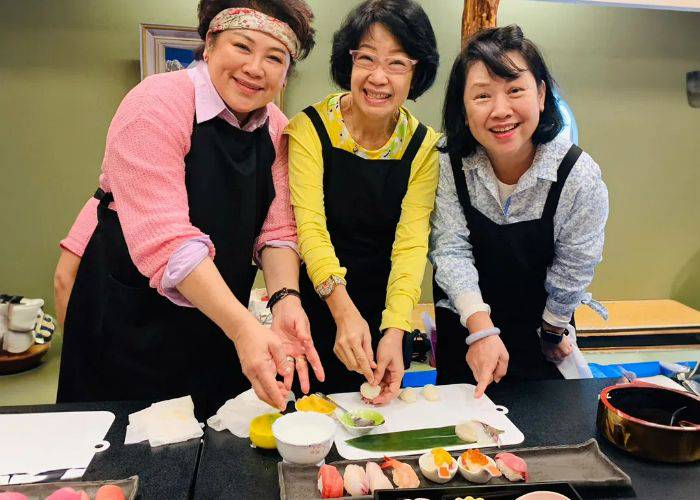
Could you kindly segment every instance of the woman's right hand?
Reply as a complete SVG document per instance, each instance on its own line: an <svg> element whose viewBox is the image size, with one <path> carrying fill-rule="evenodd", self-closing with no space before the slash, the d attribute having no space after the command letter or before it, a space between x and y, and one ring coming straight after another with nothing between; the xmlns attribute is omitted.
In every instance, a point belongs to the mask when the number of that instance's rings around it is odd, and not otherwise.
<svg viewBox="0 0 700 500"><path fill-rule="evenodd" d="M492 382L498 383L507 371L509 355L503 342L498 335L493 335L477 341L469 347L466 356L466 360L477 382L477 387L473 396L478 399L483 395L487 386Z"/></svg>
<svg viewBox="0 0 700 500"><path fill-rule="evenodd" d="M281 338L271 330L263 326L251 317L251 321L245 327L241 329L234 342L236 347L243 373L248 379L258 397L263 401L279 409L283 410L286 406L293 378L294 364L288 358ZM275 378L278 374L283 377L284 382L279 381Z"/></svg>
<svg viewBox="0 0 700 500"><path fill-rule="evenodd" d="M326 300L337 327L335 343L333 351L341 362L345 365L348 370L358 372L364 375L370 384L375 384L373 371L377 366L374 360L371 335L368 324L357 309L343 285L338 285Z"/></svg>

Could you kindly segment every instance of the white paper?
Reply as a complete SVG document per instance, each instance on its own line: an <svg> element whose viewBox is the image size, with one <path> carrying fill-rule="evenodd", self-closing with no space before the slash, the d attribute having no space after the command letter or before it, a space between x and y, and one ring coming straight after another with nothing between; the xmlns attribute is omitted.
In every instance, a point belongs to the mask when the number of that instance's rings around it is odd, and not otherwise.
<svg viewBox="0 0 700 500"><path fill-rule="evenodd" d="M197 421L194 415L194 405L190 395L183 397L154 403L149 407L129 415L129 424L126 429L125 444L132 444L148 440L149 444L153 447L182 442L202 436L203 432L201 424Z"/></svg>
<svg viewBox="0 0 700 500"><path fill-rule="evenodd" d="M268 413L277 413L279 410L260 400L251 388L228 401L218 410L216 414L207 420L207 425L218 432L226 429L238 437L243 438L249 438L249 429L251 421L256 417Z"/></svg>

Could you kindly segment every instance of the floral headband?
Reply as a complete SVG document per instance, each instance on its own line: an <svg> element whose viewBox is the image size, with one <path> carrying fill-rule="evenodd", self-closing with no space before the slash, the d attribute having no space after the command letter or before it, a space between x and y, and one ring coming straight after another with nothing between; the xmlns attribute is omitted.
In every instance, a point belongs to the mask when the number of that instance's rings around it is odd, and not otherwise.
<svg viewBox="0 0 700 500"><path fill-rule="evenodd" d="M245 8L230 8L222 11L213 18L209 27L209 32L214 33L218 33L226 30L243 29L248 29L266 33L274 37L284 44L293 59L297 59L300 49L300 43L297 37L289 25L275 18L256 10Z"/></svg>

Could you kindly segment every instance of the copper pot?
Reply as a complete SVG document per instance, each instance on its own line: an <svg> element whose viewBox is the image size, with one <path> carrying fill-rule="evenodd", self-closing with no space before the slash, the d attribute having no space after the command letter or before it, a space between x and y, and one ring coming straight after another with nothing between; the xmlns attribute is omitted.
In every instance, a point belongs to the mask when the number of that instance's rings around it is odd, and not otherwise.
<svg viewBox="0 0 700 500"><path fill-rule="evenodd" d="M666 462L689 462L700 460L700 398L687 392L669 389L642 382L635 382L607 387L600 394L597 416L597 428L608 440L618 447L634 455L648 459Z"/></svg>

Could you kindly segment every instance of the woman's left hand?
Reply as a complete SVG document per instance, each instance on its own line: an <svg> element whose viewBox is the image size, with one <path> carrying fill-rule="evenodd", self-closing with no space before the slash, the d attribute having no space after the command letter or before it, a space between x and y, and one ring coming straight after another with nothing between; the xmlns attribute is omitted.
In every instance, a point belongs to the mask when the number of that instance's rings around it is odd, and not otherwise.
<svg viewBox="0 0 700 500"><path fill-rule="evenodd" d="M562 361L573 352L573 347L567 336L563 335L559 344L555 344L541 340L542 351L546 358L553 363L558 363ZM566 331L562 328L562 332Z"/></svg>
<svg viewBox="0 0 700 500"><path fill-rule="evenodd" d="M287 355L293 357L301 388L305 394L309 392L310 386L307 360L310 363L315 375L316 379L322 382L325 378L324 370L321 363L320 358L314 346L310 331L310 324L298 297L288 295L274 305L272 311L273 315L272 330L282 337Z"/></svg>
<svg viewBox="0 0 700 500"><path fill-rule="evenodd" d="M404 371L403 348L403 338L404 332L396 328L388 328L383 335L379 343L377 350L377 367L374 372L374 377L381 387L382 390L379 396L372 400L372 404L383 404L388 403L395 398L399 394Z"/></svg>

